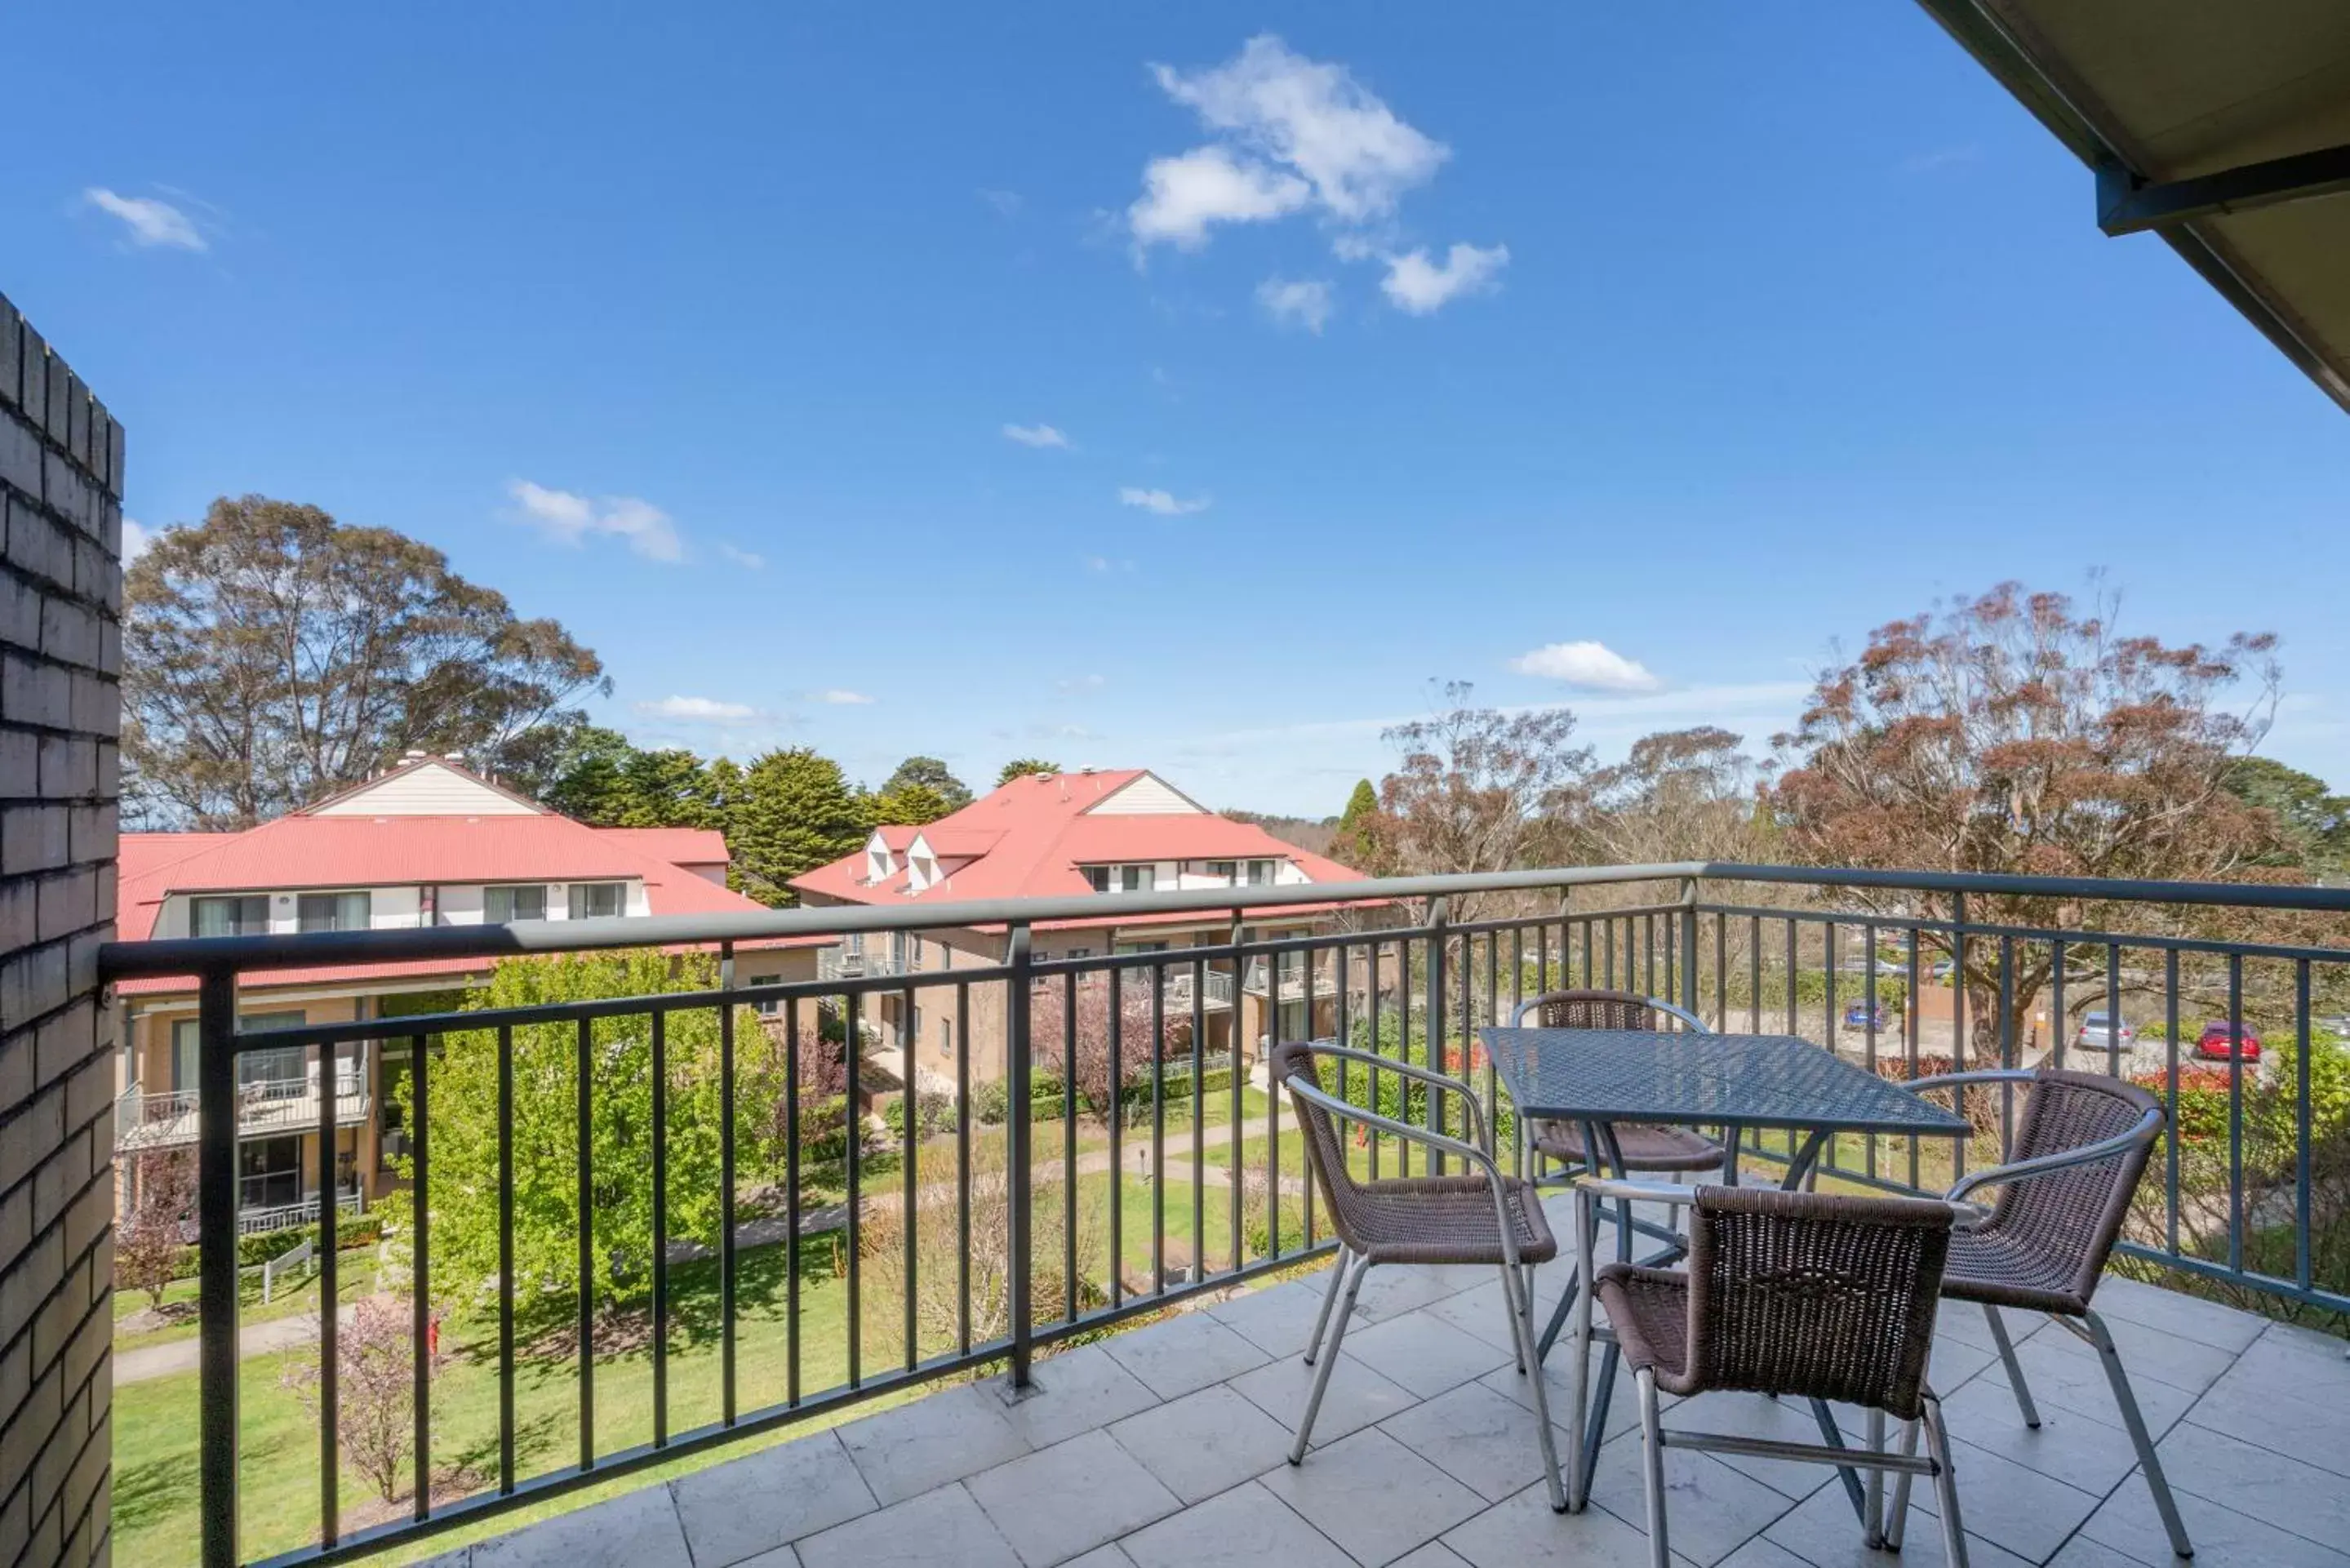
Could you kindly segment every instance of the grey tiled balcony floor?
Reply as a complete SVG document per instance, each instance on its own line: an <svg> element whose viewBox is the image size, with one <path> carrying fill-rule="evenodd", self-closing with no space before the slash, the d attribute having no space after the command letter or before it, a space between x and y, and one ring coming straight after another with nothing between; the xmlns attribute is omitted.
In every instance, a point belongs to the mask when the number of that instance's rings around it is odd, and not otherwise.
<svg viewBox="0 0 2350 1568"><path fill-rule="evenodd" d="M957 1386L449 1554L452 1568L872 1568L897 1563L1164 1568L1178 1564L1408 1564L1409 1568L1646 1564L1638 1437L1621 1383L1588 1511L1559 1517L1545 1505L1526 1383L1512 1366L1498 1282L1491 1270L1374 1269L1303 1468L1284 1461L1308 1373L1296 1359L1319 1303L1319 1277L1239 1295L1038 1362L1032 1393L1015 1400L1002 1379ZM2342 1342L2117 1278L2097 1298L2132 1372L2204 1568L2350 1568L2350 1370ZM2044 1425L2023 1428L1976 1310L1946 1305L1931 1378L1945 1396L1973 1562L1981 1568L2162 1568L2174 1561L2092 1352L2044 1320L2010 1315ZM1936 1526L1914 1516L1900 1556L1870 1552L1827 1469L1679 1451L1669 1458L1676 1558L1730 1568L1932 1568L1942 1560ZM1667 1423L1812 1438L1804 1410L1745 1396L1709 1396L1667 1416ZM1540 1284L1555 1293L1568 1274L1553 1265ZM1555 1355L1553 1408L1566 1408Z"/></svg>

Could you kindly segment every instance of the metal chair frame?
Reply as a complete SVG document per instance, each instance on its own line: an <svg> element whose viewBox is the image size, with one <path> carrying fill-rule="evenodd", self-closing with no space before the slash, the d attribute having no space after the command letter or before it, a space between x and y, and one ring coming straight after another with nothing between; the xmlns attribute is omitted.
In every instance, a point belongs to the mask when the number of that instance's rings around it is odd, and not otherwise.
<svg viewBox="0 0 2350 1568"><path fill-rule="evenodd" d="M2078 1323L2068 1314L2043 1314L2095 1350L2176 1556L2191 1559L2194 1551L2116 1344L2102 1317L2085 1304ZM2159 1106L2145 1113L2130 1131L2059 1153L2035 1157L1968 1173L1949 1189L1945 1199L1981 1218L1982 1208L1966 1201L1970 1194L1986 1188L2004 1186L2137 1151L2158 1138L2168 1119ZM1981 1308L2026 1428L2037 1430L2042 1422L1999 1306L1984 1302ZM1913 1093L1950 1087L1961 1102L1967 1086L1977 1085L2039 1085L2041 1075L2033 1069L1982 1069L1919 1078L1908 1084ZM1898 1545L1898 1514L1892 1541ZM1906 1502L1907 1478L1899 1489Z"/></svg>
<svg viewBox="0 0 2350 1568"><path fill-rule="evenodd" d="M1904 1423L1900 1449L1890 1453L1884 1449L1884 1411L1867 1410L1869 1442L1863 1449L1835 1443L1813 1444L1662 1428L1655 1375L1644 1366L1635 1372L1642 1430L1646 1511L1652 1568L1671 1568L1665 1503L1664 1449L1673 1448L1864 1469L1869 1472L1863 1519L1868 1546L1899 1549L1901 1511L1907 1509L1909 1481L1917 1475L1929 1476L1936 1486L1945 1557L1950 1568L1967 1568L1968 1558L1950 1445L1939 1397L1921 1384L1922 1417ZM1615 1342L1614 1330L1596 1328L1592 1319L1596 1273L1594 1260L1597 1208L1606 1199L1628 1207L1635 1200L1685 1206L1695 1203L1699 1189L1673 1184L1587 1178L1579 1182L1575 1208L1578 1280L1582 1289L1576 1312L1572 1384L1578 1415L1587 1402L1591 1345ZM1569 1435L1569 1471L1578 1479L1577 1511L1588 1502L1583 1450L1588 1439L1580 1420L1573 1420ZM1888 1529L1884 1516L1883 1475L1898 1475L1894 1520ZM1921 1428L1929 1452L1921 1459L1915 1450Z"/></svg>
<svg viewBox="0 0 2350 1568"><path fill-rule="evenodd" d="M1290 1095L1326 1114L1380 1131L1455 1158L1485 1178L1492 1197L1503 1262L1500 1269L1520 1374L1532 1372L1534 1414L1552 1507L1562 1513L1568 1506L1534 1343L1532 1265L1520 1261L1517 1234L1509 1214L1504 1178L1492 1152L1491 1127L1469 1084L1419 1066L1350 1047L1313 1043L1313 1055L1353 1061L1458 1094L1470 1109L1473 1144L1357 1106L1294 1075L1282 1079ZM1342 1239L1330 1282L1303 1359L1315 1369L1315 1381L1287 1457L1292 1465L1301 1464L1364 1279L1375 1260L1355 1256ZM1352 1179L1343 1172L1320 1174L1325 1184ZM1308 1137L1309 1156L1318 1166L1321 1157L1318 1145Z"/></svg>

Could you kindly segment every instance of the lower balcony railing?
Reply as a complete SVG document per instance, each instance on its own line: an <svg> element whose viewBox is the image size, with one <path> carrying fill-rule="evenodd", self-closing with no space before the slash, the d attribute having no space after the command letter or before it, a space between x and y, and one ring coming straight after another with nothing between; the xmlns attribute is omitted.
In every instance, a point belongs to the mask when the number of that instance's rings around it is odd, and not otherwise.
<svg viewBox="0 0 2350 1568"><path fill-rule="evenodd" d="M2126 1229L2119 1266L2277 1312L2350 1310L2350 1063L2324 1021L2350 1012L2350 891L1825 870L1695 863L1127 897L1131 913L1230 912L1236 940L1170 951L1039 959L1031 931L1095 911L1088 898L975 902L907 912L847 909L110 945L108 975L194 974L200 982L201 1438L202 1562L341 1560L917 1383L999 1363L1023 1382L1037 1348L1316 1256L1333 1244L1297 1128L1251 1075L1255 1048L1212 1003L1253 967L1278 976L1284 1024L1467 1077L1492 1116L1505 1163L1528 1158L1476 1031L1555 988L1627 990L1671 1000L1717 1029L1794 1033L1896 1079L1938 1073L1956 1059L2131 1076L2162 1100L2170 1127ZM268 1411L271 1439L247 1454L241 1402L273 1398L276 1381L238 1376L239 1058L380 1035L383 1022L238 1032L240 972L465 953L505 957L651 945L680 951L677 991L402 1018L411 1070L398 1094L406 1192L381 1202L397 1314L322 1314L306 1417L315 1453L286 1453L285 1411ZM734 942L908 929L1000 929L1002 958L987 964L749 986L735 980ZM1937 1193L2013 1139L2016 1102L1987 1097L1967 1138L1843 1137L1822 1158L1822 1181ZM892 997L882 1056L905 1083L952 1083L887 1125L858 1116L861 1039ZM1340 902L1349 910L1308 935L1239 940L1243 915ZM1350 1090L1431 1127L1459 1115L1378 1074ZM1347 1151L1365 1179L1425 1168L1412 1148L1370 1136ZM337 1207L319 1213L321 1301L337 1301ZM2072 1044L2091 1009L2128 1023L2087 1051ZM1754 1134L1745 1161L1785 1160L1793 1138ZM331 1096L305 1106L329 1143L340 1107Z"/></svg>

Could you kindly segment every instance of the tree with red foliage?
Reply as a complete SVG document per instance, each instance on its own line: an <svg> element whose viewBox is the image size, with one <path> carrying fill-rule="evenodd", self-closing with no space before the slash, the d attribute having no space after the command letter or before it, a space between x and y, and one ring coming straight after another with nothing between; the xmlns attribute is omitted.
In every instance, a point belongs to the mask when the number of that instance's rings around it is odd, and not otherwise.
<svg viewBox="0 0 2350 1568"><path fill-rule="evenodd" d="M116 1224L114 1251L116 1277L121 1287L146 1293L151 1309L161 1309L164 1290L175 1276L188 1242L189 1221L192 1219L196 1194L196 1168L192 1155L185 1149L140 1156L133 1168L134 1199L129 1212Z"/></svg>
<svg viewBox="0 0 2350 1568"><path fill-rule="evenodd" d="M411 1308L408 1301L392 1295L361 1298L337 1332L336 1375L338 1442L347 1460L373 1484L383 1502L395 1501L413 1452L415 1361ZM323 1357L315 1343L291 1355L281 1376L281 1383L315 1414L318 1408ZM429 1377L439 1373L442 1358L428 1349L425 1369Z"/></svg>
<svg viewBox="0 0 2350 1568"><path fill-rule="evenodd" d="M1079 974L1074 985L1075 1096L1097 1119L1106 1124L1115 1112L1118 1090L1149 1081L1152 1060L1152 992L1144 969ZM1055 979L1038 988L1030 1007L1034 1059L1040 1067L1056 1072L1069 1049L1068 981ZM1156 1054L1166 1061L1188 1054L1192 1038L1189 1009L1169 1005L1163 1009L1163 1031ZM1113 1022L1114 1018L1118 1083L1113 1086ZM1180 964L1170 967L1170 984L1176 972L1190 972Z"/></svg>
<svg viewBox="0 0 2350 1568"><path fill-rule="evenodd" d="M2088 877L2273 880L2281 873L2257 869L2275 850L2277 818L2243 802L2227 787L2231 772L2264 733L2280 689L2272 636L2238 634L2219 649L2118 633L2109 596L2080 611L2065 595L2028 592L2011 582L1972 599L1877 629L1856 663L1823 673L1794 732L1776 738L1784 768L1768 797L1789 846L1803 860L1834 866ZM1969 942L1964 968L1975 1055L1995 1054L2003 1026L2019 1044L2057 961L2051 943L2018 943L2002 1021L2000 942ZM2192 919L2179 912L2069 898L1984 898L1969 903L1970 920L2074 929L2141 929L2148 919ZM1908 900L1855 891L1889 914L1925 914ZM1950 941L1929 931L1928 944L1948 952Z"/></svg>

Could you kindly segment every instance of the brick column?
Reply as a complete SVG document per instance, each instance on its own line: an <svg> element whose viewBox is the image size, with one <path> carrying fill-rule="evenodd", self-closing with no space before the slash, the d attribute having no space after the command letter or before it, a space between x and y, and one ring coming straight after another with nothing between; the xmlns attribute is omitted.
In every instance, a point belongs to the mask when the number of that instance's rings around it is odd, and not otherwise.
<svg viewBox="0 0 2350 1568"><path fill-rule="evenodd" d="M122 429L5 298L0 298L0 1563L32 1568L104 1562L109 1554L112 1167L115 1024L98 981L97 950L111 935L116 899Z"/></svg>

